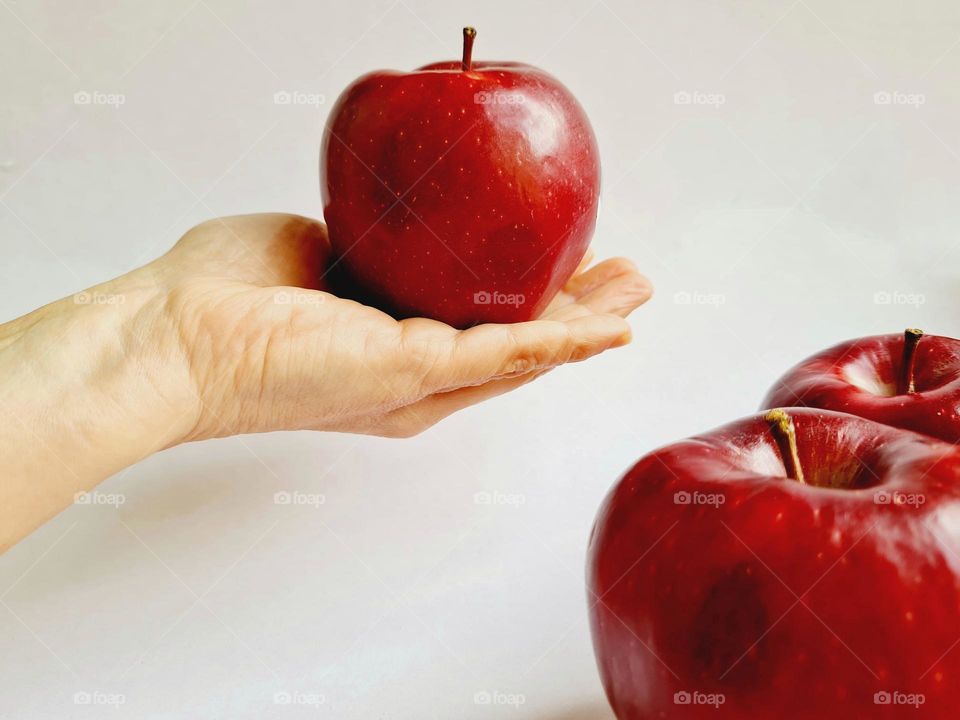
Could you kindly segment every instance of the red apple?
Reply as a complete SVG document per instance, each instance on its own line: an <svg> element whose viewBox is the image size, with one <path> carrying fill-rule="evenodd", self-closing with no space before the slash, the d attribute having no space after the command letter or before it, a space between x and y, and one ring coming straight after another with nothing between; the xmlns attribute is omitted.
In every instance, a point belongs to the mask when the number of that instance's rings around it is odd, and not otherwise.
<svg viewBox="0 0 960 720"><path fill-rule="evenodd" d="M461 328L484 322L513 322L535 318L573 273L587 249L595 225L601 168L595 138L585 113L571 93L556 79L536 67L510 62L471 62L474 30L464 29L464 60L435 63L411 72L379 71L361 77L344 91L333 109L323 137L321 163L324 211L333 250L348 284L359 288L365 298L398 316L428 316Z"/></svg>
<svg viewBox="0 0 960 720"><path fill-rule="evenodd" d="M913 430L960 444L960 339L925 335L917 329L908 329L902 336L897 334L868 337L845 342L804 360L781 378L763 401L763 407L804 406L847 412L890 425Z"/></svg>
<svg viewBox="0 0 960 720"><path fill-rule="evenodd" d="M619 719L693 718L858 720L891 717L955 718L960 695L960 450L943 441L850 415L809 409L793 409L755 416L656 451L641 459L611 491L600 510L589 547L588 582L594 647L607 695Z"/></svg>

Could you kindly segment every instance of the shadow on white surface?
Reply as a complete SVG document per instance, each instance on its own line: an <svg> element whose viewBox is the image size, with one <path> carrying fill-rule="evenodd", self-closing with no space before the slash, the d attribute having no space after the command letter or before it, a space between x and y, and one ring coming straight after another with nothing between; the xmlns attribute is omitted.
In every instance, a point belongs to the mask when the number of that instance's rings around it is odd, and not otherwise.
<svg viewBox="0 0 960 720"><path fill-rule="evenodd" d="M554 713L548 713L537 716L538 720L615 720L615 717L606 701L600 697L592 701L580 703L572 707L565 708Z"/></svg>

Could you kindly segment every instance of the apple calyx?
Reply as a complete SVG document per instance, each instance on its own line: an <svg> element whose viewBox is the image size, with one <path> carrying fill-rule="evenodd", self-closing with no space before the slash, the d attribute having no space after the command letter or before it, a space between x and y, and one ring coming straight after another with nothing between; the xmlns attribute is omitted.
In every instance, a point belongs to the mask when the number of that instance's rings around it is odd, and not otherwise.
<svg viewBox="0 0 960 720"><path fill-rule="evenodd" d="M463 27L463 40L462 71L469 72L472 68L472 51L475 38L477 33L474 27Z"/></svg>
<svg viewBox="0 0 960 720"><path fill-rule="evenodd" d="M799 458L795 427L791 416L782 409L777 408L769 411L765 416L766 421L770 424L771 431L777 443L788 477L802 484L806 484Z"/></svg>
<svg viewBox="0 0 960 720"><path fill-rule="evenodd" d="M897 394L907 394L916 392L914 374L916 355L915 351L923 335L923 331L916 328L907 328L904 333L904 340L903 351L897 389Z"/></svg>

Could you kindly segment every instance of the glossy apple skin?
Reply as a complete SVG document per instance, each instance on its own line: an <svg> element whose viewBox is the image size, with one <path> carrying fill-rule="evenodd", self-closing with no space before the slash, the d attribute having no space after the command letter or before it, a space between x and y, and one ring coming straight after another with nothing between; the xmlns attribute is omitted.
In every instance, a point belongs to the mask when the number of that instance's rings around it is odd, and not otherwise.
<svg viewBox="0 0 960 720"><path fill-rule="evenodd" d="M324 214L332 245L348 285L359 289L364 298L398 317L427 316L460 328L486 322L515 322L536 318L575 270L586 251L595 226L600 186L599 154L589 120L571 93L557 80L535 67L506 62L475 63L469 73L453 62L430 65L413 72L379 71L360 78L344 91L332 111L322 142L321 167ZM500 301L482 302L497 293Z"/></svg>
<svg viewBox="0 0 960 720"><path fill-rule="evenodd" d="M915 382L917 393L896 394L896 380L900 370L904 341L902 333L861 338L836 345L801 362L777 381L762 403L763 408L802 406L846 412L897 427L909 429L960 444L960 341L947 337L928 335L922 337L916 349Z"/></svg>
<svg viewBox="0 0 960 720"><path fill-rule="evenodd" d="M939 440L849 415L804 409L790 410L797 432L800 459L811 485L788 479L767 422L758 415L653 452L639 461L614 487L602 505L590 541L587 575L594 647L606 694L619 720L682 718L868 719L890 717L955 718L960 697L960 646L950 648L960 637L960 450ZM923 693L923 707L883 707L873 703L875 692ZM720 706L675 704L675 692L723 694ZM702 493L701 503L677 503L677 492ZM897 499L889 505L874 502L880 490ZM710 494L724 497L707 505L702 499ZM835 482L839 489L811 484Z"/></svg>

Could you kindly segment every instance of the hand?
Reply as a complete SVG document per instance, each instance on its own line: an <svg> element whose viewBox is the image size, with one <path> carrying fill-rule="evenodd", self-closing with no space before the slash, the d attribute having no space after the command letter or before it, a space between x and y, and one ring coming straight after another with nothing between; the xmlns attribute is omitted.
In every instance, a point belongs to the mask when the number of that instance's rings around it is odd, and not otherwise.
<svg viewBox="0 0 960 720"><path fill-rule="evenodd" d="M309 428L399 437L413 435L455 411L517 387L562 363L581 360L628 341L631 333L623 317L650 297L650 286L626 260L610 260L576 275L538 321L510 325L485 325L462 331L422 318L397 321L375 309L324 292L324 274L330 265L325 226L315 221L290 215L254 215L213 220L190 230L170 252L146 266L0 326L0 465L5 471L0 488L0 550L5 549L108 476L161 449L187 441L240 433Z"/></svg>
<svg viewBox="0 0 960 720"><path fill-rule="evenodd" d="M193 229L167 255L155 262L159 275L167 280L167 304L198 399L196 423L184 440L281 429L316 429L404 437L420 432L451 413L524 384L557 365L586 358L629 341L630 330L623 318L650 297L651 287L626 259L610 260L576 275L538 321L509 325L485 325L462 331L422 317L398 321L375 309L325 293L324 273L330 268L326 227L315 221L291 215L251 215L212 220Z"/></svg>

